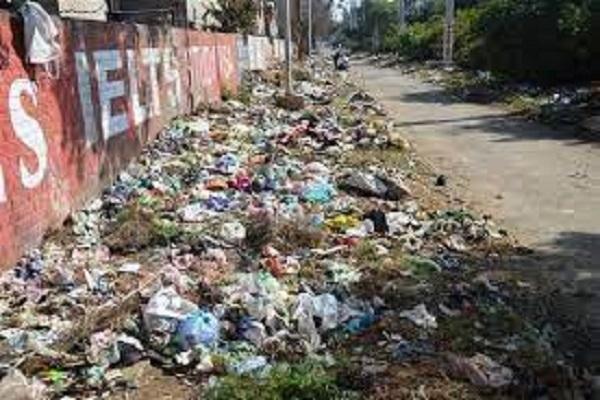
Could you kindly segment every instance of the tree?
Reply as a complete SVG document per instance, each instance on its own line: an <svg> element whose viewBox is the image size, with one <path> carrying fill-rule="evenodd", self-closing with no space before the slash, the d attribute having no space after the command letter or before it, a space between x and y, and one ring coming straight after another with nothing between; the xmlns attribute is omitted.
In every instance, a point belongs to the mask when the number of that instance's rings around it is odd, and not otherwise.
<svg viewBox="0 0 600 400"><path fill-rule="evenodd" d="M257 15L258 7L254 0L218 0L217 4L208 11L214 19L219 23L219 30L225 32L250 34L254 30L257 19Z"/></svg>

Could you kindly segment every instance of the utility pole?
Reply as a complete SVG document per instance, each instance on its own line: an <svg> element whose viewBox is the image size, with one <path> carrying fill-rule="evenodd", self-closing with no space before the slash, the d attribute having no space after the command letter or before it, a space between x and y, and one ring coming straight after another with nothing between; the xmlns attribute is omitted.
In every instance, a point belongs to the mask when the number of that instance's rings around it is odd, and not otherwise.
<svg viewBox="0 0 600 400"><path fill-rule="evenodd" d="M312 62L312 39L313 34L312 29L313 31L312 14L312 0L307 0L308 2L308 19L307 17L308 23L308 48L309 62Z"/></svg>
<svg viewBox="0 0 600 400"><path fill-rule="evenodd" d="M374 50L377 55L379 54L380 40L379 19L379 18L376 14L375 19L375 25L373 34L372 45Z"/></svg>
<svg viewBox="0 0 600 400"><path fill-rule="evenodd" d="M406 27L406 11L405 6L406 8L405 0L398 0L399 4L398 14L400 30L403 31Z"/></svg>
<svg viewBox="0 0 600 400"><path fill-rule="evenodd" d="M444 64L448 67L452 65L453 61L454 34L454 28L455 0L446 0L446 5L445 28L444 33L443 56L443 60Z"/></svg>
<svg viewBox="0 0 600 400"><path fill-rule="evenodd" d="M286 17L285 45L286 67L287 76L286 83L286 94L292 94L292 46L291 42L292 38L291 29L291 11L290 0L285 0L286 8L286 12L285 19Z"/></svg>

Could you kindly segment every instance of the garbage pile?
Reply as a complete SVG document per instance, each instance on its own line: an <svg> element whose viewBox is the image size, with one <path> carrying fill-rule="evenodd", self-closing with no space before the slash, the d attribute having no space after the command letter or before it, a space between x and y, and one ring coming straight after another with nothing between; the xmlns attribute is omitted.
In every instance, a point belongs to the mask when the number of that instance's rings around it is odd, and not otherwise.
<svg viewBox="0 0 600 400"><path fill-rule="evenodd" d="M548 125L561 127L576 125L596 136L600 130L598 122L598 113L600 106L597 84L593 82L580 85L562 85L550 87L529 82L512 81L504 77L495 75L488 71L464 69L455 66L450 71L437 63L428 63L424 65L417 63L409 63L394 56L387 55L372 59L376 65L401 69L403 73L412 75L419 79L442 87L447 90L449 94L463 101L482 104L489 104L494 103L506 105L509 110L531 120L539 121Z"/></svg>
<svg viewBox="0 0 600 400"><path fill-rule="evenodd" d="M390 165L384 157L406 152L406 144L398 141L382 109L372 97L320 70L313 81L300 82L295 89L305 98L304 110L290 111L273 106L279 89L263 76L251 76L243 90L249 91L250 102L230 100L215 108L175 121L102 195L69 219L63 230L49 237L40 249L30 253L2 278L0 296L0 392L16 384L31 398L94 397L129 387L119 370L145 360L194 381L206 383L210 376L263 374L279 362L294 362L308 357L335 362L338 353L349 350L344 344L377 331L377 349L383 347L378 363L405 363L439 357L445 352L459 349L448 344L461 335L443 330L455 319L472 321L479 309L494 315L510 308L508 287L484 272L473 277L470 261L474 254L488 254L502 237L489 218L480 218L463 210L425 210L413 193L414 164ZM512 358L492 359L503 346L517 349L526 339L517 336L486 337L483 324L460 340L472 340L477 351L453 355L447 365L472 384L496 388L512 385L517 375ZM530 325L519 328L538 343L543 336ZM367 344L361 346L364 356L377 358ZM368 159L357 163L359 155Z"/></svg>

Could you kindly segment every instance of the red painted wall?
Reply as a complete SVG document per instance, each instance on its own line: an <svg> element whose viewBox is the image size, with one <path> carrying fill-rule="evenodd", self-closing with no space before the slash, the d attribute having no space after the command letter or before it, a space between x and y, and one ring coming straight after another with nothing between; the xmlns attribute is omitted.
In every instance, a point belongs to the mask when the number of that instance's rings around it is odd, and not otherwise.
<svg viewBox="0 0 600 400"><path fill-rule="evenodd" d="M25 65L21 21L0 12L0 268L10 267L25 250L38 244L48 228L61 223L68 214L98 192L175 116L190 112L199 102L218 102L222 88L236 91L238 78L236 39L235 35L213 34L155 26L79 21L60 21L62 52L59 79L54 79L41 68Z"/></svg>

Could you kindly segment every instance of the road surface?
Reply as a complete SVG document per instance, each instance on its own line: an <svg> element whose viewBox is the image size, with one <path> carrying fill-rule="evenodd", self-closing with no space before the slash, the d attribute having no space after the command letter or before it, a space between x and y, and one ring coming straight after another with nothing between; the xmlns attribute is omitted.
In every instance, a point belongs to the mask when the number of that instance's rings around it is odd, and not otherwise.
<svg viewBox="0 0 600 400"><path fill-rule="evenodd" d="M535 250L535 255L527 258L524 269L539 276L542 280L558 282L561 292L552 297L550 308L558 318L585 321L585 333L575 328L560 341L584 364L600 365L600 143L578 138L577 132L561 132L542 125L510 116L508 111L499 106L468 104L450 96L437 86L422 82L395 69L376 67L364 59L352 62L352 76L383 104L400 129L416 148L417 152L439 173L449 176L450 192L459 196L475 209L489 213L523 243Z"/></svg>
<svg viewBox="0 0 600 400"><path fill-rule="evenodd" d="M545 126L509 116L509 112L501 107L464 103L446 94L437 86L419 81L396 69L380 68L360 60L352 64L354 77L383 103L398 127L416 147L418 152L428 160L439 172L449 176L451 186L459 189L469 202L482 211L490 212L516 235L525 244L542 250L585 259L586 265L595 264L600 275L600 144L580 139L572 133L562 133Z"/></svg>

